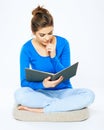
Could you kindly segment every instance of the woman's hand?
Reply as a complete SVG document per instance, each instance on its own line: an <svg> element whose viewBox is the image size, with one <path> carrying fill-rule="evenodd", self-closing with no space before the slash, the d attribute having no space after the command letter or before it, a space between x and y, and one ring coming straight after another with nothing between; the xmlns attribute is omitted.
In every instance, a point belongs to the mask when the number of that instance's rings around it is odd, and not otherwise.
<svg viewBox="0 0 104 130"><path fill-rule="evenodd" d="M48 77L43 80L43 86L46 88L53 88L57 86L55 85L58 85L63 79L63 77L61 75L57 80L51 81L50 82L51 77Z"/></svg>
<svg viewBox="0 0 104 130"><path fill-rule="evenodd" d="M51 42L52 43L49 43L46 47L47 52L48 51L51 58L55 57L56 53L56 44Z"/></svg>

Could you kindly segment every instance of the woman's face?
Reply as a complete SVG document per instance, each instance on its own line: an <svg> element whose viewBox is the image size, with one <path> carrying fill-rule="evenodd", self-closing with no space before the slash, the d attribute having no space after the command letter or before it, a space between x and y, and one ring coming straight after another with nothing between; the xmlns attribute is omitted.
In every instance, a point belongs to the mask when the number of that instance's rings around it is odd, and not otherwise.
<svg viewBox="0 0 104 130"><path fill-rule="evenodd" d="M51 42L53 35L53 26L48 26L50 27L45 27L38 30L35 34L37 42L45 46L49 43Z"/></svg>

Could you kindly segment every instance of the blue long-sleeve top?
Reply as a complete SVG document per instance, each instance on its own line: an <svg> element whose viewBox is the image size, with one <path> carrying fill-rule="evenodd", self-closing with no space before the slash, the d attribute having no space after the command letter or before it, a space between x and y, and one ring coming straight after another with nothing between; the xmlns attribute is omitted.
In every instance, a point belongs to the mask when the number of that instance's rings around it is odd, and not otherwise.
<svg viewBox="0 0 104 130"><path fill-rule="evenodd" d="M52 58L49 56L41 56L35 49L32 43L32 39L31 39L24 44L21 49L20 56L20 75L21 87L29 87L35 90L42 89L50 89L54 90L68 88L72 88L72 86L69 79L60 83L54 88L46 88L44 87L42 82L30 82L26 80L25 68L30 68L38 70L52 73L56 73L71 65L70 60L70 49L69 42L64 38L59 36L55 36L56 38L56 56L53 58Z"/></svg>

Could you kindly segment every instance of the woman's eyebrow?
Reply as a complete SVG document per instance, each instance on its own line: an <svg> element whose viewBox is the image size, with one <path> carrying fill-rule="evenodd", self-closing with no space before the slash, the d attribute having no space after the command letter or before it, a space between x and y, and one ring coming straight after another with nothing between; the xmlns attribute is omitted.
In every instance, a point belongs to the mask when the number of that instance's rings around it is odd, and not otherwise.
<svg viewBox="0 0 104 130"><path fill-rule="evenodd" d="M49 32L47 34L49 34L53 32L53 30ZM47 33L45 33L38 33L44 35Z"/></svg>

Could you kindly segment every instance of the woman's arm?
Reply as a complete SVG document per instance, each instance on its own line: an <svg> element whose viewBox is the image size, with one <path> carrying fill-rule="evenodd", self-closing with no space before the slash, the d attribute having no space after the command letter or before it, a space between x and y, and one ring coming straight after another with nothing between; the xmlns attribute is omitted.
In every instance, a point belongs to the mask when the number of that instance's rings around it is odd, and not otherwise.
<svg viewBox="0 0 104 130"><path fill-rule="evenodd" d="M61 43L58 44L57 42L57 49L56 47L57 51L56 49L57 52L55 57L50 59L52 60L51 61L53 65L56 72L58 72L67 67L70 66L71 62L70 64L70 49L69 42L65 39L63 40L58 41Z"/></svg>
<svg viewBox="0 0 104 130"><path fill-rule="evenodd" d="M27 48L23 47L21 50L20 57L20 73L21 87L29 87L36 90L39 89L43 89L44 87L42 82L28 82L26 79L25 68L29 68L30 66L29 67L30 63L29 65L30 61L30 60L29 56L30 58Z"/></svg>

